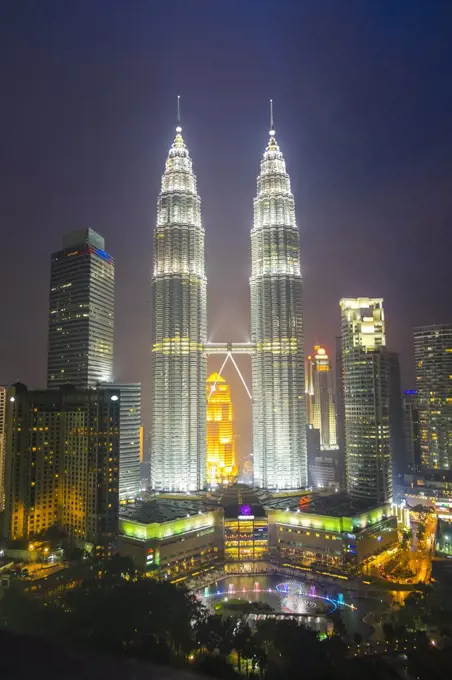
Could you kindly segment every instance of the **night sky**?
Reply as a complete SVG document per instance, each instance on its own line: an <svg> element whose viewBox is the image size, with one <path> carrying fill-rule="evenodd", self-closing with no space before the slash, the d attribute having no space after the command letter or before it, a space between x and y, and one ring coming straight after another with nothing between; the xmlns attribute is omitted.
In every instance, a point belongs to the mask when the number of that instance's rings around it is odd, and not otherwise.
<svg viewBox="0 0 452 680"><path fill-rule="evenodd" d="M389 347L401 353L403 386L413 387L412 326L451 321L452 130L452 3L432 0L178 0L3 0L0 5L1 102L0 109L0 217L1 221L0 382L6 384L19 379L34 388L45 385L49 266L50 252L59 249L63 232L90 226L105 236L107 250L116 258L116 378L144 383L144 425L150 424L150 286L152 238L161 173L174 135L177 93L181 95L183 134L193 159L202 203L206 240L210 340L236 340L249 338L250 228L259 162L268 139L268 98L275 99L275 129L291 178L301 236L301 257L305 288L305 349L319 342L334 354L334 338L339 332L339 298L343 296L384 296ZM231 379L241 452L250 450L250 403L238 380L229 369L225 376ZM239 359L250 382L249 361Z"/></svg>

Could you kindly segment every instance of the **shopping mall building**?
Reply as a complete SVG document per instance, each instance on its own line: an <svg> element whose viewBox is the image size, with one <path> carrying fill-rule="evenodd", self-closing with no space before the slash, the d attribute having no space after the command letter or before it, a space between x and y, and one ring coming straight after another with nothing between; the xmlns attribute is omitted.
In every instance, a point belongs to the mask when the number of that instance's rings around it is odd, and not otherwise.
<svg viewBox="0 0 452 680"><path fill-rule="evenodd" d="M374 508L359 507L344 494L322 495L305 494L275 495L243 485L236 485L205 496L166 496L162 494L145 502L127 506L121 510L119 532L119 550L121 555L131 557L139 570L160 575L176 580L217 568L233 571L240 564L252 569L258 562L329 574L348 575L358 573L364 561L395 546L398 542L397 521L390 504Z"/></svg>

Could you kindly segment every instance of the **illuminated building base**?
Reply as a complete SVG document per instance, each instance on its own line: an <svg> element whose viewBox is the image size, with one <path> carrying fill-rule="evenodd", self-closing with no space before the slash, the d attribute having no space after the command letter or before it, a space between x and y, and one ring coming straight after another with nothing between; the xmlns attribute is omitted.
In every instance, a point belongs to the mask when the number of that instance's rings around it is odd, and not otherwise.
<svg viewBox="0 0 452 680"><path fill-rule="evenodd" d="M391 504L357 510L345 494L333 494L328 497L297 493L272 495L264 491L238 484L199 497L178 497L161 495L149 502L121 508L119 546L120 554L132 558L140 571L153 573L172 580L180 580L201 574L211 569L224 569L225 573L246 572L250 564L256 572L260 565L270 564L272 569L289 568L301 574L307 572L344 578L357 573L368 559L396 546L398 541L397 518Z"/></svg>

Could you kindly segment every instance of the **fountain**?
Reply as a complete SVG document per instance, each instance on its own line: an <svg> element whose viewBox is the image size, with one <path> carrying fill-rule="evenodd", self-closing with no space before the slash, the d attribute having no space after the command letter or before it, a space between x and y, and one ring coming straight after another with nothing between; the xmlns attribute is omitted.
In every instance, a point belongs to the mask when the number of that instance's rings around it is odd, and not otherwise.
<svg viewBox="0 0 452 680"><path fill-rule="evenodd" d="M344 605L344 595L341 593L339 593L337 599L338 606L339 605Z"/></svg>

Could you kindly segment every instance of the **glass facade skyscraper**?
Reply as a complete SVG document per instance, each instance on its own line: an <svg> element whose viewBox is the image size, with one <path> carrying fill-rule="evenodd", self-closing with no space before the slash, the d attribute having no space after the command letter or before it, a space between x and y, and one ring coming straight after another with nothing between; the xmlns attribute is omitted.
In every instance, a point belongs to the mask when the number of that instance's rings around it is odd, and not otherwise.
<svg viewBox="0 0 452 680"><path fill-rule="evenodd" d="M379 298L340 299L341 319L343 386L345 413L347 484L349 494L353 498L375 505L392 501L392 473L389 416L389 360L386 348L383 300Z"/></svg>
<svg viewBox="0 0 452 680"><path fill-rule="evenodd" d="M120 501L137 499L140 492L140 439L141 417L141 384L114 383L113 387L119 389L120 395L120 430L119 445L120 455L119 478L119 497Z"/></svg>
<svg viewBox="0 0 452 680"><path fill-rule="evenodd" d="M120 397L120 432L119 445L120 455L119 478L119 498L121 502L132 501L139 497L141 476L140 471L140 461L142 444L141 425L141 383L123 383L115 382L113 383L99 384L100 389L115 389L119 391Z"/></svg>
<svg viewBox="0 0 452 680"><path fill-rule="evenodd" d="M405 390L403 396L403 418L405 442L405 471L412 473L420 472L421 468L420 430L419 423L419 410L417 394L417 390Z"/></svg>
<svg viewBox="0 0 452 680"><path fill-rule="evenodd" d="M275 133L271 129L270 138L261 163L260 174L257 180L257 195L254 201L254 221L251 234L252 270L250 282L252 340L255 346L252 362L253 400L253 434L254 482L257 486L272 489L292 489L305 487L307 483L306 422L305 399L302 282L300 267L299 233L296 223L294 201L284 159L275 138Z"/></svg>
<svg viewBox="0 0 452 680"><path fill-rule="evenodd" d="M48 345L48 361L47 382L49 389L69 383L80 388L95 387L97 383L111 381L113 368L114 284L115 271L113 258L105 251L104 239L90 228L69 233L63 239L63 248L51 256L51 270Z"/></svg>
<svg viewBox="0 0 452 680"><path fill-rule="evenodd" d="M205 349L207 325L205 260L204 255L204 231L201 221L201 204L189 154L178 126L175 138L167 159L157 206L157 224L154 231L154 268L152 280L152 339L153 393L151 447L151 487L157 491L184 492L202 489L206 481L206 395L207 361Z"/></svg>
<svg viewBox="0 0 452 680"><path fill-rule="evenodd" d="M452 325L434 325L416 328L414 332L414 343L416 370L417 401L419 412L419 427L421 458L421 463L424 468L448 470L452 469Z"/></svg>

